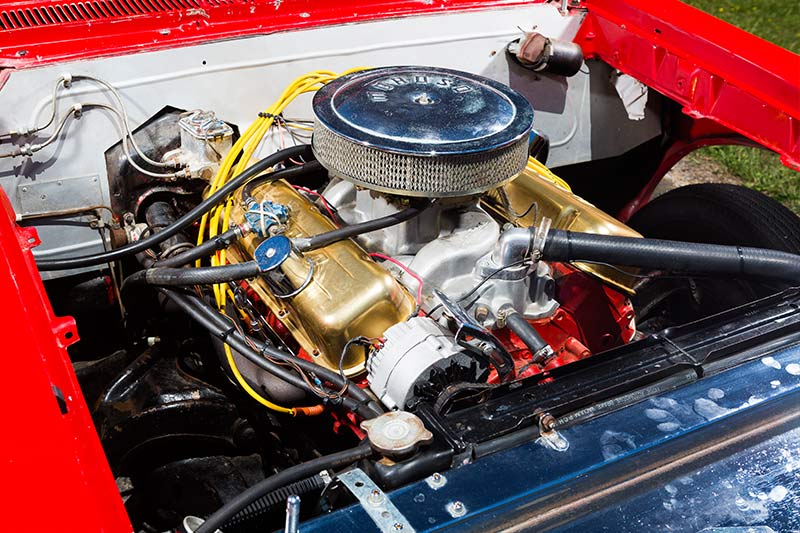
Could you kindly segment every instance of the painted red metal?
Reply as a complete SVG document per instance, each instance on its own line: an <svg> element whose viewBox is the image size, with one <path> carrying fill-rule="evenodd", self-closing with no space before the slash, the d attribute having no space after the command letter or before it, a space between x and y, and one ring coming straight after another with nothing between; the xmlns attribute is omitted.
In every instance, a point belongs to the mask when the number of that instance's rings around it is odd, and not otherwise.
<svg viewBox="0 0 800 533"><path fill-rule="evenodd" d="M575 40L582 45L586 57L597 57L640 81L683 106L683 112L696 122L681 129L687 136L675 138L676 144L669 149L658 173L643 191L619 214L623 221L648 200L655 186L663 175L676 161L695 148L713 144L747 144L747 139L778 153L786 166L800 170L800 56L770 43L676 0L662 0L646 3L635 0L583 0L580 6L587 9L588 15Z"/></svg>
<svg viewBox="0 0 800 533"><path fill-rule="evenodd" d="M4 494L5 530L26 531L46 528L86 532L131 530L66 352L67 345L78 339L74 321L53 316L29 249L39 243L35 233L15 226L8 201L0 190L0 244L3 250L0 289L5 297L2 318L7 349L4 370L0 375L0 390L4 391L3 426L11 436L2 441L2 479L14 482ZM740 134L779 153L787 165L800 167L800 57L770 44L674 0L647 2L628 0L584 0L578 4L589 11L577 39L588 56L600 58L681 104L691 121L668 152L662 168L697 146L725 141L747 142L730 136ZM147 51L230 38L393 17L539 3L546 0L432 0L428 1L352 0L158 0L104 0L90 3L47 0L4 2L0 8L0 67L24 68L62 61ZM629 208L630 213L650 196L647 188ZM63 397L66 414L62 414L55 390Z"/></svg>
<svg viewBox="0 0 800 533"><path fill-rule="evenodd" d="M635 334L634 310L630 301L624 294L604 285L596 279L567 264L553 263L553 267L556 280L556 299L561 305L551 317L532 321L532 325L555 352L555 356L543 367L532 363L532 355L523 342L507 327L493 332L513 357L518 377L523 378L573 362L614 347L629 343ZM493 370L487 380L491 383L499 383L499 378Z"/></svg>
<svg viewBox="0 0 800 533"><path fill-rule="evenodd" d="M35 230L16 226L12 208L4 192L0 191L0 291L3 296L2 322L4 346L3 370L0 374L0 389L3 393L2 424L5 435L0 444L1 463L0 477L6 485L3 494L3 531L24 531L53 530L85 533L104 532L126 532L132 530L66 351L67 347L79 339L73 318L55 318L30 251L39 241Z"/></svg>
<svg viewBox="0 0 800 533"><path fill-rule="evenodd" d="M165 0L144 3L140 0L104 0L105 9L80 8L80 4L95 4L81 1L22 0L0 5L0 28L5 20L10 29L0 32L0 66L25 67L73 59L141 52L230 38L387 18L540 3L547 0L424 0L420 1L362 0L358 1L304 0ZM43 23L56 17L45 18L43 6L78 6L62 12L63 23Z"/></svg>

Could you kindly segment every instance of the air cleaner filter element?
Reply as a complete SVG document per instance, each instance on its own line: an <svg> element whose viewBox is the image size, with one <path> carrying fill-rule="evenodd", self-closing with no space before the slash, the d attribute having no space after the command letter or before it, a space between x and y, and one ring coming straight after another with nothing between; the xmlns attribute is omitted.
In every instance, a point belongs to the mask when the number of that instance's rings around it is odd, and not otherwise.
<svg viewBox="0 0 800 533"><path fill-rule="evenodd" d="M317 159L332 173L366 188L397 195L431 197L454 197L481 193L501 185L517 176L526 165L533 110L525 98L508 87L490 79L468 73L431 67L404 66L374 69L345 76L330 83L318 91L312 103L316 117L312 145Z"/></svg>

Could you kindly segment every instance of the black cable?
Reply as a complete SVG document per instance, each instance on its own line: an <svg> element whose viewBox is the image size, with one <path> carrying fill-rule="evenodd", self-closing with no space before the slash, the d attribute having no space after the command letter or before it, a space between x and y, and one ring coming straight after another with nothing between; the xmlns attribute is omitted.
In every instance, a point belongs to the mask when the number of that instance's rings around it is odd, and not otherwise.
<svg viewBox="0 0 800 533"><path fill-rule="evenodd" d="M194 533L212 533L223 526L240 511L259 498L283 486L308 477L326 469L339 469L371 456L373 452L368 442L364 441L356 447L311 460L289 468L259 482L235 497L216 511L201 525L196 529Z"/></svg>
<svg viewBox="0 0 800 533"><path fill-rule="evenodd" d="M301 165L289 167L283 169L277 172L264 175L256 178L246 183L242 189L242 199L246 201L252 198L253 190L260 185L266 182L270 182L279 179L284 179L289 180L298 176L317 171L323 168L321 164L316 160L312 160Z"/></svg>
<svg viewBox="0 0 800 533"><path fill-rule="evenodd" d="M399 212L375 219L352 225L346 226L307 238L292 239L298 250L303 251L310 251L353 237L399 224L409 220L419 215L434 203L427 199L422 205L409 207Z"/></svg>
<svg viewBox="0 0 800 533"><path fill-rule="evenodd" d="M235 350L254 364L266 372L302 389L313 392L301 378L290 371L269 361L255 352L235 331L235 327L228 323L220 324L192 304L189 296L170 289L159 289L163 294L172 301L183 311L213 335L229 345Z"/></svg>
<svg viewBox="0 0 800 533"><path fill-rule="evenodd" d="M372 418L384 412L367 393L349 380L344 380L335 372L305 359L293 357L270 346L258 339L247 337L262 353L256 353L237 332L233 331L226 334L225 338L231 339L230 345L249 359L251 354L262 362L256 364L261 367L264 360L262 354L278 360L289 362L296 365L305 371L312 373L340 388L346 388L350 397L342 397L343 406L356 412L364 418ZM177 302L182 307L187 306L193 309L191 316L214 334L230 330L230 324L225 317L211 307L197 296L179 293L171 289L159 288L161 292ZM302 388L307 389L307 385L303 381ZM202 317L202 321L196 317ZM294 380L291 384L297 384Z"/></svg>
<svg viewBox="0 0 800 533"><path fill-rule="evenodd" d="M190 268L172 268L159 266L138 271L126 278L123 283L124 288L136 283L145 283L150 285L167 286L187 286L216 284L252 278L256 276L261 272L258 264L254 261L219 266Z"/></svg>
<svg viewBox="0 0 800 533"><path fill-rule="evenodd" d="M358 344L364 346L370 346L371 344L370 340L366 337L362 336L358 336L347 341L342 350L338 363L338 368L339 374L342 379L346 379L345 373L343 367L344 360L350 347L354 344Z"/></svg>
<svg viewBox="0 0 800 533"><path fill-rule="evenodd" d="M233 192L253 178L277 164L294 157L313 157L309 144L285 149L275 153L261 160L230 180L213 194L192 209L171 225L148 237L111 251L73 258L52 260L42 260L37 262L37 267L42 271L62 270L86 267L112 262L155 246L186 228ZM282 170L269 175L274 178L279 178L278 173Z"/></svg>

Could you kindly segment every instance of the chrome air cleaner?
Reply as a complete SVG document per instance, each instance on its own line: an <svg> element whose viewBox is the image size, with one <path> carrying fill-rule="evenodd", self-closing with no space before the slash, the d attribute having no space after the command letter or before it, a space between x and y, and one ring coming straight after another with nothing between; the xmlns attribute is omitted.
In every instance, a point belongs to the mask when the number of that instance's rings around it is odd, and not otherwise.
<svg viewBox="0 0 800 533"><path fill-rule="evenodd" d="M499 186L517 176L526 165L533 110L525 98L501 83L469 73L432 67L402 66L375 69L345 76L332 82L318 91L312 102L316 118L312 143L316 158L332 173L366 188L396 195L430 197L452 197L478 194Z"/></svg>

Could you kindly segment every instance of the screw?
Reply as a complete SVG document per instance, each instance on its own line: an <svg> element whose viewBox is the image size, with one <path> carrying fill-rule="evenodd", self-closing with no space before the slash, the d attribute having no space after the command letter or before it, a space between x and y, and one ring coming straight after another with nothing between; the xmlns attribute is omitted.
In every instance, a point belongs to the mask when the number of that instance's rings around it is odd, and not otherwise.
<svg viewBox="0 0 800 533"><path fill-rule="evenodd" d="M435 490L445 485L447 481L444 475L437 472L434 473L426 480L429 486L430 487Z"/></svg>
<svg viewBox="0 0 800 533"><path fill-rule="evenodd" d="M462 516L466 514L466 508L461 501L455 501L448 504L447 509L449 513L452 517L458 517Z"/></svg>
<svg viewBox="0 0 800 533"><path fill-rule="evenodd" d="M404 528L403 524L399 523L394 523L394 529L398 531L403 529Z"/></svg>

